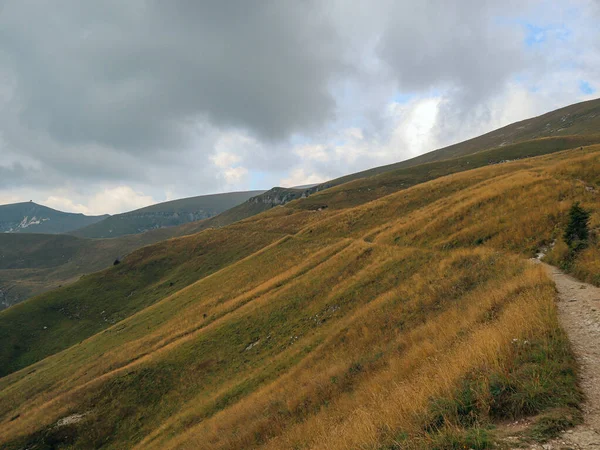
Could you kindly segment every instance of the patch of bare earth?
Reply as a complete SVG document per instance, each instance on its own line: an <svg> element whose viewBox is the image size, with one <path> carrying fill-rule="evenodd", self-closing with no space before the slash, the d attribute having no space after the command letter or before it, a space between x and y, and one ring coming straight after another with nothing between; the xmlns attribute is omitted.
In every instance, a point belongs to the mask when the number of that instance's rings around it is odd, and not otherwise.
<svg viewBox="0 0 600 450"><path fill-rule="evenodd" d="M555 282L559 299L558 305L561 324L567 333L572 344L580 366L580 384L586 396L586 400L583 406L583 423L575 428L563 432L560 437L543 444L516 444L517 438L509 436L505 442L511 439L515 441L515 448L524 448L540 450L563 450L570 449L577 450L600 449L600 288L579 281L565 274L556 267L544 265Z"/></svg>

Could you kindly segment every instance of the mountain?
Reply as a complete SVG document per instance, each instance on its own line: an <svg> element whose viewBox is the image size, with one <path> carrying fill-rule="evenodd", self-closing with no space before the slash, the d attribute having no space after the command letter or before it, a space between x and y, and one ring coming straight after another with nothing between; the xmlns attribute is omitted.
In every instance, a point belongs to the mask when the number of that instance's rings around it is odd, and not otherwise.
<svg viewBox="0 0 600 450"><path fill-rule="evenodd" d="M326 208L336 209L350 207L443 176L475 168L530 156L546 154L599 141L598 137L543 138L480 152L474 155L388 171L372 177L360 178L340 186L309 194L305 189L275 188L251 198L245 202L209 219L167 228L161 228L137 234L126 235L109 239L88 239L72 236L30 235L0 235L0 310L33 296L75 281L81 276L110 266L117 258L121 259L137 248L171 238L189 235L212 228L220 228L251 217L276 207L280 207L292 201L302 199L299 207L314 211Z"/></svg>
<svg viewBox="0 0 600 450"><path fill-rule="evenodd" d="M185 223L198 221L212 217L218 214L244 202L250 198L265 191L247 191L245 192L234 192L193 197L164 202L129 212L111 216L103 220L73 232L72 234L79 237L94 238L105 238L140 233L150 230L181 225Z"/></svg>
<svg viewBox="0 0 600 450"><path fill-rule="evenodd" d="M216 225L205 220L189 222L190 218L203 214L214 213L219 210L236 204L263 191L252 191L202 196L162 203L133 212L109 217L106 221L99 222L91 227L76 231L71 236L43 234L0 234L0 310L47 291L73 282L83 275L103 269L113 264L116 259L121 259L135 249L170 238L192 234ZM81 234L97 237L111 228L117 237L106 239L94 239L77 237ZM149 231L118 236L127 230L132 231L136 226L138 230L144 226L151 227ZM235 221L234 214L226 217L220 223ZM167 226L178 221L183 225Z"/></svg>
<svg viewBox="0 0 600 450"><path fill-rule="evenodd" d="M282 204L278 199L283 197L286 201L309 196L315 193L356 180L364 179L386 173L398 183L382 190L381 186L386 184L381 177L378 189L383 195L441 175L476 167L483 163L492 163L511 159L537 155L600 142L600 98L575 104L529 119L514 123L472 139L445 147L407 160L358 172L315 185L286 188L276 188L266 196L257 196L252 203L248 202L226 212L221 219L215 217L215 223L231 224L230 218L242 219ZM404 177L397 177L393 175L398 171L403 171ZM353 190L353 196L357 194L361 188ZM323 198L314 201L313 207ZM453 163L445 164L445 162L453 159ZM269 201L275 195L276 201ZM474 160L469 155L477 155ZM419 166L417 170L407 170ZM454 166L454 170L447 167Z"/></svg>
<svg viewBox="0 0 600 450"><path fill-rule="evenodd" d="M314 192L345 183L349 181L376 175L394 170L407 168L423 164L461 157L491 149L528 141L551 137L590 137L590 143L600 137L600 99L577 103L539 116L514 123L469 140L448 146L401 162L374 168L348 175L323 183L312 188L308 192Z"/></svg>
<svg viewBox="0 0 600 450"><path fill-rule="evenodd" d="M0 310L33 296L75 281L81 276L110 266L116 258L121 258L137 248L169 238L188 235L212 228L219 228L300 199L302 207L310 210L346 208L390 194L439 177L483 166L589 145L600 142L596 127L600 100L571 106L543 116L514 124L483 136L403 162L353 174L312 187L284 188L278 187L251 197L244 202L208 219L167 228L160 228L135 235L128 235L91 243L86 240L72 241L70 245L77 246L76 256L62 261L51 255L41 260L54 261L43 267L30 267L11 259L20 254L27 262L27 254L38 247L48 248L45 242L49 237L38 235L30 241L14 241L3 244L0 234L0 261L4 248L17 247L12 256L4 255L4 266L0 264ZM195 205L198 197L153 206L142 210L151 210L148 217L152 217L152 211L175 211L190 210L189 204ZM557 133L552 126L556 122L565 124L575 135L540 137L530 140L518 141L526 137ZM90 236L100 236L108 230L103 224L118 216L114 216L91 227ZM136 218L127 219L129 212L121 224L128 225L144 223L149 224L147 220L138 223ZM575 116L582 123L561 118ZM508 145L508 137L519 142ZM494 148L486 148L495 143L504 144ZM7 268L18 263L19 270ZM464 156L447 158L458 153ZM220 196L205 196L217 200ZM477 142L483 149L478 151ZM524 135L522 130L530 130Z"/></svg>
<svg viewBox="0 0 600 450"><path fill-rule="evenodd" d="M135 250L119 264L0 312L0 444L4 449L45 448L243 449L250 448L413 448L417 449L490 448L501 438L507 424L528 416L538 431L567 426L577 420L582 397L577 386L577 368L570 345L558 322L555 287L542 267L527 260L555 242L549 256L560 261L563 233L571 206L577 202L592 213L591 229L599 227L600 144L508 161L486 152L479 168L462 170L381 195L382 176L389 187L401 183L389 172L361 180L362 195L351 201L343 194L354 182L294 200L229 225L161 242ZM565 254L572 274L596 283L600 246L594 236L578 255ZM318 197L328 202L315 208Z"/></svg>
<svg viewBox="0 0 600 450"><path fill-rule="evenodd" d="M81 214L67 213L56 210L31 202L26 202L4 205L0 205L0 233L48 233L52 234L65 233L99 222L108 217L108 215L96 216L88 216Z"/></svg>

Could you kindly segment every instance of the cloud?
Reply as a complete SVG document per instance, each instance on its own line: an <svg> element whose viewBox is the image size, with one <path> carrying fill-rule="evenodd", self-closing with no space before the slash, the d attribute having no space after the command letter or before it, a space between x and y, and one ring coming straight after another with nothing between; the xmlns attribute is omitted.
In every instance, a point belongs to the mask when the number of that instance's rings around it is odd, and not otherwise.
<svg viewBox="0 0 600 450"><path fill-rule="evenodd" d="M113 188L107 188L93 195L86 206L79 203L74 203L71 199L63 197L50 196L42 203L47 206L57 209L94 215L107 214L115 214L124 211L128 211L138 209L156 203L156 200L152 197L136 191L129 186L118 186Z"/></svg>
<svg viewBox="0 0 600 450"><path fill-rule="evenodd" d="M405 159L554 108L592 97L600 81L599 5L596 0L466 1L452 4L439 0L416 3L403 0L300 2L226 0L221 2L138 0L101 2L10 0L2 3L0 22L0 198L46 199L71 210L102 212L136 207L146 202L236 189L267 188L280 183L303 184Z"/></svg>
<svg viewBox="0 0 600 450"><path fill-rule="evenodd" d="M235 154L227 152L220 152L210 158L218 168L227 168L237 163L241 160L241 157Z"/></svg>
<svg viewBox="0 0 600 450"><path fill-rule="evenodd" d="M91 214L89 207L79 203L75 203L72 199L68 198L51 195L43 202L44 206L45 206L61 211L86 214Z"/></svg>
<svg viewBox="0 0 600 450"><path fill-rule="evenodd" d="M326 136L321 136L322 143L317 145L298 145L293 149L301 162L299 167L292 170L288 177L282 178L280 182L283 186L292 186L317 183L369 168L392 163L418 155L438 147L438 143L432 130L437 122L437 117L442 97L427 97L408 100L403 103L390 102L383 110L381 129L377 136L365 134L362 129L354 127L338 130Z"/></svg>
<svg viewBox="0 0 600 450"><path fill-rule="evenodd" d="M234 168L229 168L224 171L223 175L227 184L233 186L237 185L244 180L248 173L247 169L243 167L232 167Z"/></svg>
<svg viewBox="0 0 600 450"><path fill-rule="evenodd" d="M246 128L265 138L281 138L294 131L319 125L333 110L334 102L327 89L327 84L334 73L344 68L336 55L336 38L317 2L282 3L275 0L251 4L241 0L217 2L171 2L132 0L125 5L118 0L84 5L74 0L64 0L46 4L24 0L5 3L0 21L2 32L2 61L6 78L12 80L12 108L26 128L45 132L55 140L73 145L99 145L133 152L178 146L187 140L186 123L200 118L218 126Z"/></svg>
<svg viewBox="0 0 600 450"><path fill-rule="evenodd" d="M290 173L289 177L280 180L279 186L284 187L291 187L307 185L313 184L317 184L322 182L327 181L327 177L314 173L310 174L306 173L304 168L296 168Z"/></svg>

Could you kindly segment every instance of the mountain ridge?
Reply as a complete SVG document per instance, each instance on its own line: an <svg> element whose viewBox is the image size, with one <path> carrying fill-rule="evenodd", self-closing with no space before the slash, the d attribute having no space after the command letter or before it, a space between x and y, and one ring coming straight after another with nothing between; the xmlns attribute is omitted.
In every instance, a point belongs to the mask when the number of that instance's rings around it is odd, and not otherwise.
<svg viewBox="0 0 600 450"><path fill-rule="evenodd" d="M31 201L10 204L0 205L0 233L49 233L53 234L66 233L85 226L90 225L105 219L108 215L89 216L79 213L70 213L64 212L35 203Z"/></svg>
<svg viewBox="0 0 600 450"><path fill-rule="evenodd" d="M71 232L74 236L88 238L108 238L117 237L129 234L136 234L160 228L166 228L206 219L213 217L247 200L251 197L261 194L265 190L255 190L253 191L240 191L197 196L168 201L159 203L124 213L113 215L101 221Z"/></svg>

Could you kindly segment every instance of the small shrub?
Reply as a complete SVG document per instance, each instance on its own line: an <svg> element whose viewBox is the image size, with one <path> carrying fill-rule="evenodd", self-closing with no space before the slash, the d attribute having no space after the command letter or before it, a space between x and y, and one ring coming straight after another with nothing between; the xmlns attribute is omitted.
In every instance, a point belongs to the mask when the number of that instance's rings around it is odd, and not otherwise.
<svg viewBox="0 0 600 450"><path fill-rule="evenodd" d="M568 223L563 236L564 240L572 252L576 252L586 247L588 242L589 234L589 230L590 212L582 208L579 202L574 203L569 212L569 223Z"/></svg>

